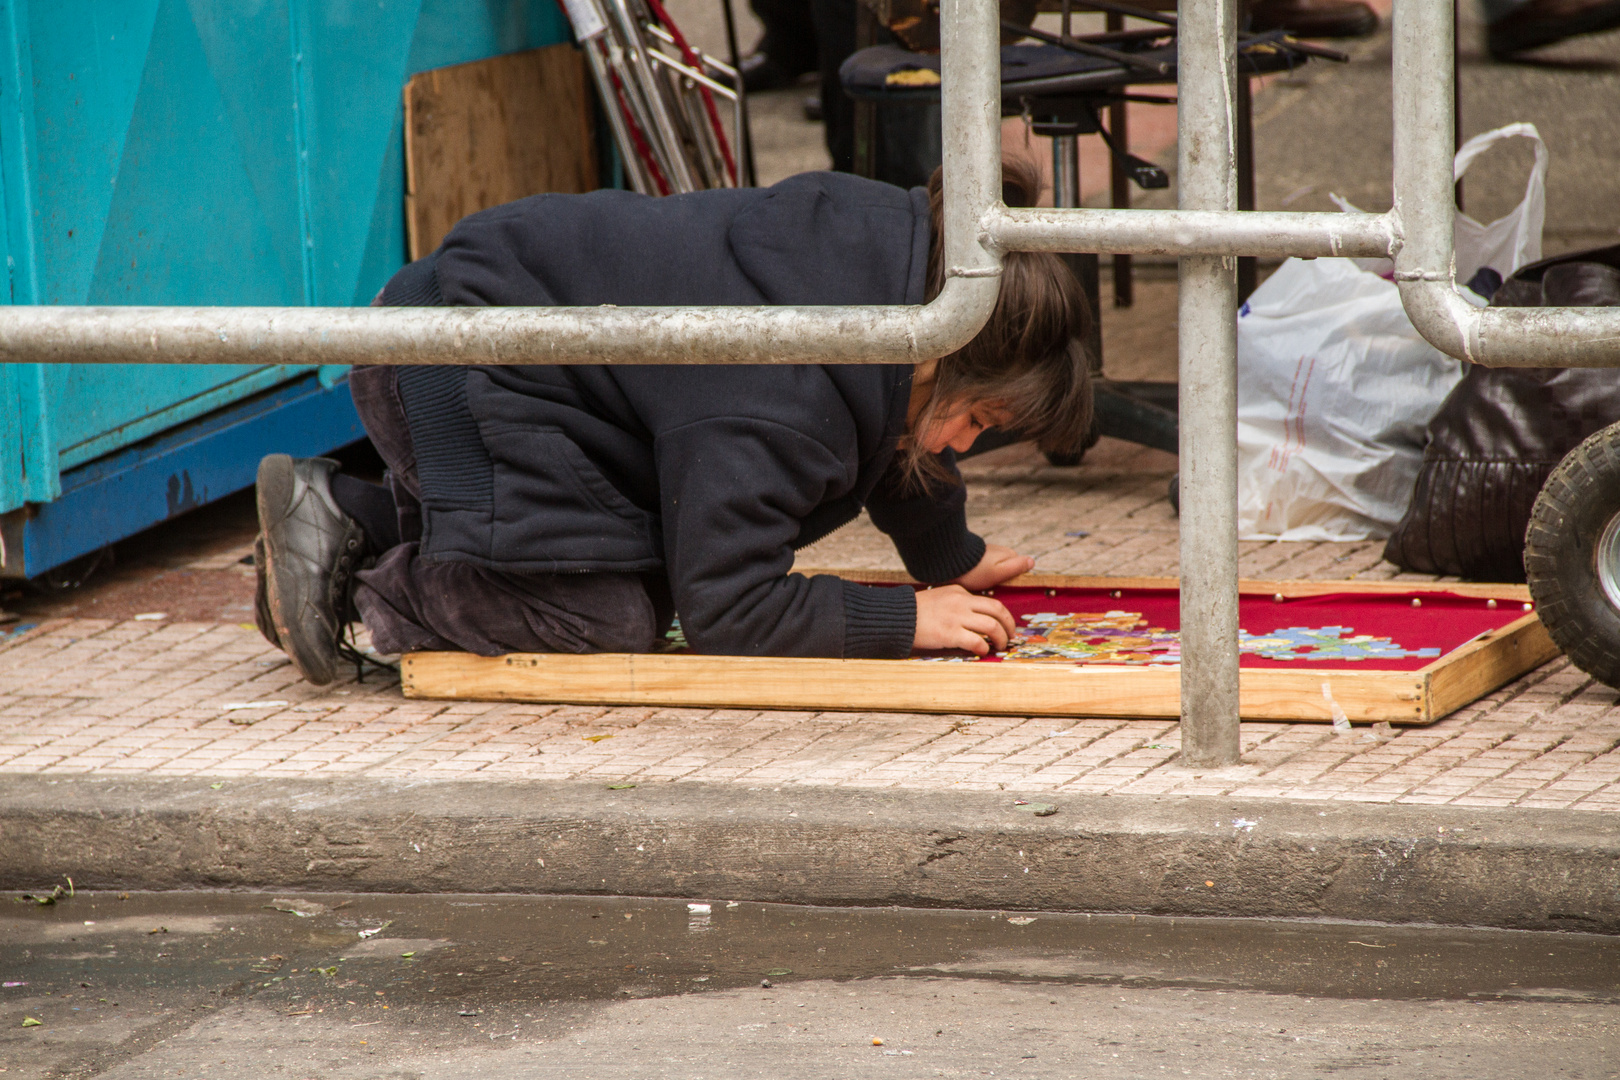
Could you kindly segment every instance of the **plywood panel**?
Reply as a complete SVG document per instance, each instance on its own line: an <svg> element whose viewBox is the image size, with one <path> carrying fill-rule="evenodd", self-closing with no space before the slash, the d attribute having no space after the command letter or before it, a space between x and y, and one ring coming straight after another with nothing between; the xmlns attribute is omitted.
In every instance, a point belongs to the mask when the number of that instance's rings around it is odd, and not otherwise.
<svg viewBox="0 0 1620 1080"><path fill-rule="evenodd" d="M427 71L412 77L405 90L407 181L406 207L411 259L420 258L436 248L450 228L465 215L541 192L580 193L598 187L590 95L583 57L572 45L563 44Z"/></svg>

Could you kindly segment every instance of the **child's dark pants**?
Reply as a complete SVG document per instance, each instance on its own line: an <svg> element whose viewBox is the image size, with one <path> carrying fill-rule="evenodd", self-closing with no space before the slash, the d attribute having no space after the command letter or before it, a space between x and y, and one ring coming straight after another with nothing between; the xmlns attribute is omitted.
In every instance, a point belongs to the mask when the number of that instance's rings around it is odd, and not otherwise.
<svg viewBox="0 0 1620 1080"><path fill-rule="evenodd" d="M398 390L396 367L354 368L349 379L356 408L371 440L389 468L387 489L340 475L333 480L333 495L343 510L359 522L377 559L374 568L359 572L355 601L377 651L385 653L455 649L488 656L512 652L647 652L664 633L674 615L662 575L616 573L526 574L495 571L464 563L431 560L420 555L421 518L420 493L411 434Z"/></svg>

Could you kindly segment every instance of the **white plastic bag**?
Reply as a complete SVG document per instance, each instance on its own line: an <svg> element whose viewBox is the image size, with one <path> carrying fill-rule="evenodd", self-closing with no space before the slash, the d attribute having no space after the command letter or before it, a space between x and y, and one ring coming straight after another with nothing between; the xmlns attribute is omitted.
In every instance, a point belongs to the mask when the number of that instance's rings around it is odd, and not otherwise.
<svg viewBox="0 0 1620 1080"><path fill-rule="evenodd" d="M1545 184L1549 155L1536 127L1529 123L1513 123L1468 139L1454 157L1454 180L1461 180L1475 160L1496 144L1512 138L1527 138L1534 143L1534 158L1522 201L1509 213L1486 226L1462 211L1454 214L1455 280L1462 285L1470 282L1481 267L1491 267L1504 280L1520 267L1540 260L1545 211ZM1354 259L1357 266L1389 278L1394 271L1390 259ZM1360 212L1355 206L1332 193L1329 197L1345 212Z"/></svg>
<svg viewBox="0 0 1620 1080"><path fill-rule="evenodd" d="M1461 179L1474 160L1495 144L1516 137L1528 138L1534 142L1534 160L1523 199L1513 211L1488 225L1483 225L1465 213L1455 214L1456 280L1466 285L1481 267L1488 266L1495 270L1504 280L1520 267L1540 260L1545 211L1545 184L1548 161L1548 151L1535 126L1528 123L1515 123L1474 137L1465 143L1454 158L1454 179Z"/></svg>
<svg viewBox="0 0 1620 1080"><path fill-rule="evenodd" d="M1239 531L1242 539L1351 540L1387 536L1405 512L1421 461L1424 427L1462 375L1462 366L1418 337L1404 312L1395 285L1345 259L1289 260L1254 293L1239 315L1238 340Z"/></svg>
<svg viewBox="0 0 1620 1080"><path fill-rule="evenodd" d="M1289 260L1259 287L1239 313L1238 338L1239 533L1246 540L1358 540L1386 538L1406 511L1421 462L1426 425L1462 375L1462 365L1433 348L1416 333L1402 307L1397 287L1379 273L1389 262L1343 259ZM1467 282L1481 266L1490 266L1505 278L1524 263L1538 260L1544 208L1545 149L1532 125L1517 123L1470 140L1457 155L1454 174L1461 176L1480 153L1502 139L1522 136L1536 140L1536 158L1524 200L1510 214L1487 226L1457 214L1458 279Z"/></svg>

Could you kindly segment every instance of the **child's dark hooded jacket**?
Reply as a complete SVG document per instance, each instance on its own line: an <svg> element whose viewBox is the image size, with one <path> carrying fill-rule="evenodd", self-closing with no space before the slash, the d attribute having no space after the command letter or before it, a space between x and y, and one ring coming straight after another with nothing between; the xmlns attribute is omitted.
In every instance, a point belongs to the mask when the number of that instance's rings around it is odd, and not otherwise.
<svg viewBox="0 0 1620 1080"><path fill-rule="evenodd" d="M511 572L665 571L689 644L710 654L900 658L910 652L916 605L913 593L790 574L795 551L853 520L863 505L893 538L910 573L927 582L948 581L977 565L985 544L967 529L960 485L920 495L906 489L894 464L897 439L904 433L912 370L909 365L501 366L402 368L399 385L415 447L424 508L423 555ZM918 304L923 300L930 230L926 195L842 174L812 172L763 189L709 191L657 199L624 192L536 196L469 216L452 230L437 252L399 271L380 298L383 305L626 306Z"/></svg>

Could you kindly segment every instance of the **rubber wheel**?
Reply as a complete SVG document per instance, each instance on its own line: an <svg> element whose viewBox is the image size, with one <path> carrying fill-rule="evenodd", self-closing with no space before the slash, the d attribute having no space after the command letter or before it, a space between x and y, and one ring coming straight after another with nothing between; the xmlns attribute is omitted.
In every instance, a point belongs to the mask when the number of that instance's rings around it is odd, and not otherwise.
<svg viewBox="0 0 1620 1080"><path fill-rule="evenodd" d="M1535 503L1526 537L1525 562L1528 584L1540 618L1552 638L1578 668L1611 687L1620 688L1620 423L1595 433L1567 455L1549 477Z"/></svg>

